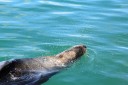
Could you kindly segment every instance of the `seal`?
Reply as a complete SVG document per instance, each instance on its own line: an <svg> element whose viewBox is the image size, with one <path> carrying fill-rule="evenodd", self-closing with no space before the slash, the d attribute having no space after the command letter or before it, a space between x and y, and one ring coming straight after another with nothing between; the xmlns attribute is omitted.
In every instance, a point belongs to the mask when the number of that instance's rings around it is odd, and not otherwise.
<svg viewBox="0 0 128 85"><path fill-rule="evenodd" d="M47 81L51 77L57 73L61 72L64 69L70 66L71 64L72 63L82 56L86 51L86 46L82 45L78 45L76 46L75 46L58 54L54 56L39 57L35 58L31 58L17 59L9 61L5 61L0 63L0 85L39 85Z"/></svg>

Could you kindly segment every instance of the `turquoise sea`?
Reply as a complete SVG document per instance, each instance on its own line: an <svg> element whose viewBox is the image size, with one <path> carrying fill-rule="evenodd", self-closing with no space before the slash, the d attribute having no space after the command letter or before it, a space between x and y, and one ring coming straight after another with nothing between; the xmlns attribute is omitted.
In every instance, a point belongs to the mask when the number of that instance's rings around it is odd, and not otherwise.
<svg viewBox="0 0 128 85"><path fill-rule="evenodd" d="M30 58L34 57L43 56L54 55L75 45L81 44L85 44L87 47L87 53L70 68L54 76L47 82L42 85L128 85L128 0L0 0L0 61L2 61L19 58Z"/></svg>

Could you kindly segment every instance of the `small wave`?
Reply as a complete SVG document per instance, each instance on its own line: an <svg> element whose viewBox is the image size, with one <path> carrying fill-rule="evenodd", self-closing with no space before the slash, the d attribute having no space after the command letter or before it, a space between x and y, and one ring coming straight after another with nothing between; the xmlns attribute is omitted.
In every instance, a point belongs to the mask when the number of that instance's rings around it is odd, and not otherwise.
<svg viewBox="0 0 128 85"><path fill-rule="evenodd" d="M128 47L118 46L116 47L118 48L122 48L120 49L128 50Z"/></svg>
<svg viewBox="0 0 128 85"><path fill-rule="evenodd" d="M91 38L91 36L87 35L75 34L65 34L69 37L73 37L82 38Z"/></svg>
<svg viewBox="0 0 128 85"><path fill-rule="evenodd" d="M0 2L12 2L12 0L0 0Z"/></svg>
<svg viewBox="0 0 128 85"><path fill-rule="evenodd" d="M72 13L74 12L52 12L52 14L64 15L74 14Z"/></svg>
<svg viewBox="0 0 128 85"><path fill-rule="evenodd" d="M94 60L97 55L97 53L94 49L88 48L87 57L89 58L89 62L95 61ZM91 57L90 55L91 53Z"/></svg>
<svg viewBox="0 0 128 85"><path fill-rule="evenodd" d="M127 81L128 77L128 75L124 73L120 73L116 72L118 73L114 72L115 73L104 71L100 71L100 75L101 74L107 77L114 78L119 78Z"/></svg>
<svg viewBox="0 0 128 85"><path fill-rule="evenodd" d="M58 6L62 6L74 8L81 8L82 6L82 5L70 3L66 3L62 2L63 3L58 2L48 1L39 1L40 3L45 4L53 5Z"/></svg>

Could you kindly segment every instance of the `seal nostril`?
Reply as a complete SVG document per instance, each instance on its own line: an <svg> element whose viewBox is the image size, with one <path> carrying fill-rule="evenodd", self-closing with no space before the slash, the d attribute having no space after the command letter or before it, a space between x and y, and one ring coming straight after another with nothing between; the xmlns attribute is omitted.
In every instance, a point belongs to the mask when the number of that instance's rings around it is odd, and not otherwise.
<svg viewBox="0 0 128 85"><path fill-rule="evenodd" d="M83 46L84 48L88 48L84 45Z"/></svg>

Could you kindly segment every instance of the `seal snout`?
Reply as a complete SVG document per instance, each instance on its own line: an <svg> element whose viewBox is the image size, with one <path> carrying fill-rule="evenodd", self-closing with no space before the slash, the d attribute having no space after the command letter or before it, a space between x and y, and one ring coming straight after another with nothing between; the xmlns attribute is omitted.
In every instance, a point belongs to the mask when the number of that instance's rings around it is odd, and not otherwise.
<svg viewBox="0 0 128 85"><path fill-rule="evenodd" d="M88 48L84 45L83 46L84 48Z"/></svg>
<svg viewBox="0 0 128 85"><path fill-rule="evenodd" d="M82 56L86 51L86 48L88 48L84 45L77 45L73 47L73 49L77 56L78 57Z"/></svg>
<svg viewBox="0 0 128 85"><path fill-rule="evenodd" d="M78 45L79 48L83 50L83 52L85 52L87 47L84 45Z"/></svg>
<svg viewBox="0 0 128 85"><path fill-rule="evenodd" d="M82 49L83 49L83 53L87 52L86 51L86 48L88 48L84 45L81 45Z"/></svg>

